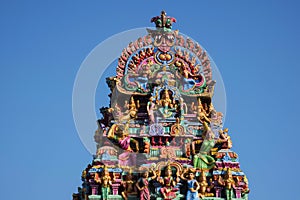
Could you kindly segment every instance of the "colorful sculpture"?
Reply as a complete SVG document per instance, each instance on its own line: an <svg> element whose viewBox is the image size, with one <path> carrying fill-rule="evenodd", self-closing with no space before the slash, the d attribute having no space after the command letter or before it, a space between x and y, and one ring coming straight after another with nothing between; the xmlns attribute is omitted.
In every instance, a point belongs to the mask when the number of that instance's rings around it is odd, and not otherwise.
<svg viewBox="0 0 300 200"><path fill-rule="evenodd" d="M140 199L144 200L157 199L179 199L194 200L201 199L214 200L248 199L249 189L248 180L240 168L238 156L232 149L232 138L228 133L228 129L223 129L222 113L216 111L212 102L214 91L215 82L212 78L212 71L209 57L204 49L196 42L177 31L172 30L172 24L176 22L175 18L169 16L163 11L160 16L154 17L151 21L155 23L157 29L147 29L148 34L132 42L120 52L115 76L105 79L111 91L110 98L110 108L104 107L100 109L103 116L98 122L98 128L94 137L97 144L97 151L93 161L82 173L82 186L73 196L73 200L128 199Z"/></svg>
<svg viewBox="0 0 300 200"><path fill-rule="evenodd" d="M178 190L178 188L175 188L176 182L173 178L172 174L172 170L170 165L167 165L166 169L165 167L165 176L162 180L162 184L163 186L160 191L161 191L163 198L169 200L176 198L176 193Z"/></svg>
<svg viewBox="0 0 300 200"><path fill-rule="evenodd" d="M150 193L148 185L149 185L148 173L147 171L142 173L142 177L137 181L136 186L138 188L139 192L139 199L142 200L150 200Z"/></svg>

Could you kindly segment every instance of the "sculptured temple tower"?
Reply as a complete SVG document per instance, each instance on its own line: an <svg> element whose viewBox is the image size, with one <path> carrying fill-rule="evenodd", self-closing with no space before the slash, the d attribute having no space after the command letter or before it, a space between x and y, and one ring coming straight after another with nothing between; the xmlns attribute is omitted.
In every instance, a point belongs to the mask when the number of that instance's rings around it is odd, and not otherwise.
<svg viewBox="0 0 300 200"><path fill-rule="evenodd" d="M156 199L181 199L194 200L198 199L219 200L248 199L249 188L247 178L241 169L237 153L231 150L232 141L227 128L223 128L222 113L215 110L212 99L216 82L213 77L210 59L205 50L195 41L172 29L172 25L176 22L175 18L168 16L163 10L160 15L151 19L157 28L147 29L148 34L128 44L120 53L116 70L116 75L106 79L110 92L110 106L100 108L103 117L98 120L98 126L94 138L97 145L97 150L91 163L82 172L82 186L78 188L78 192L73 194L73 200L128 199L139 199L143 200Z"/></svg>

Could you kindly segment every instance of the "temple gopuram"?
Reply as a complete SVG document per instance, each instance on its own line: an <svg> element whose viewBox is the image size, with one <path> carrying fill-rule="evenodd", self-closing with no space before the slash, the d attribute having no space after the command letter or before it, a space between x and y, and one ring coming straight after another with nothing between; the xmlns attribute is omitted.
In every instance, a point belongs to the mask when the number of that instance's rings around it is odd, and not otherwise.
<svg viewBox="0 0 300 200"><path fill-rule="evenodd" d="M148 200L152 199L221 200L248 199L249 190L247 177L241 169L238 154L232 150L232 141L228 129L223 127L223 114L215 110L212 99L216 82L213 78L211 62L207 53L198 43L182 34L177 30L172 30L172 26L177 20L163 12L150 20L157 26L152 29L147 29L148 34L128 44L120 53L115 76L105 78L111 92L109 106L100 108L103 117L97 121L98 125L94 137L97 147L93 160L83 171L81 177L82 185L73 196L73 200L104 200L135 199Z"/></svg>

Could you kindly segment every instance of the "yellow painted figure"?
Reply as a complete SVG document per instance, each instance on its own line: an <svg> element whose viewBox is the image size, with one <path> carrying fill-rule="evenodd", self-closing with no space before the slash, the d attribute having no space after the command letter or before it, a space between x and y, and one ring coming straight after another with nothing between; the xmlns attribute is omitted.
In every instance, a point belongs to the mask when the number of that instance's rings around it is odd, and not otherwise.
<svg viewBox="0 0 300 200"><path fill-rule="evenodd" d="M235 185L235 182L232 176L232 174L231 169L228 169L225 176L223 181L221 182L224 187L225 185L226 198L227 200L231 200L234 196L234 192L233 189Z"/></svg>

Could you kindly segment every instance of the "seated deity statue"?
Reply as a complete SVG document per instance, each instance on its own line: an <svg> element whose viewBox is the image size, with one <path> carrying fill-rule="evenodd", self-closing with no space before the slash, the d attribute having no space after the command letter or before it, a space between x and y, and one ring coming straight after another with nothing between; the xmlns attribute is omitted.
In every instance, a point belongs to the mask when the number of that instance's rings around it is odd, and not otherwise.
<svg viewBox="0 0 300 200"><path fill-rule="evenodd" d="M134 96L131 96L130 101L130 103L125 104L125 108L129 109L128 110L127 109L122 117L120 117L120 121L129 121L131 119L135 119L137 116L138 108L140 107L139 100L135 103L135 101L133 97Z"/></svg>
<svg viewBox="0 0 300 200"><path fill-rule="evenodd" d="M204 82L204 77L202 75L198 74L193 74L188 68L185 64L181 64L181 71L183 87L183 91L186 91L194 89L196 87L197 87L201 86Z"/></svg>
<svg viewBox="0 0 300 200"><path fill-rule="evenodd" d="M162 196L163 194L164 199L171 199L169 200L176 198L176 192L180 189L176 188L175 189L176 181L173 179L172 174L172 170L170 165L168 165L165 170L165 176L162 180L162 185L164 186L160 189Z"/></svg>
<svg viewBox="0 0 300 200"><path fill-rule="evenodd" d="M174 113L176 109L174 108L175 102L171 100L171 99L167 88L165 91L164 89L164 94L163 94L161 99L159 100L159 104L161 107L159 109L160 112L163 116L165 118L173 117L173 113Z"/></svg>

